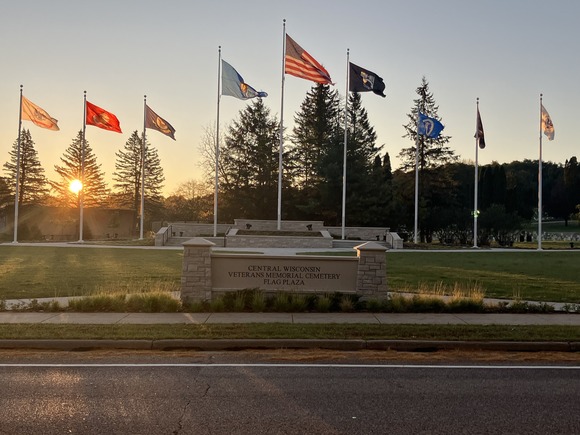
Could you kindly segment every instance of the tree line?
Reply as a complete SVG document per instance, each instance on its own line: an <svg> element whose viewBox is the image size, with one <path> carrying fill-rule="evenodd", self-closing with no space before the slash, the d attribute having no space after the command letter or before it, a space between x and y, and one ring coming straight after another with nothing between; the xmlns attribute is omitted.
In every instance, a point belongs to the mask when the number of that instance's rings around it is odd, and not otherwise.
<svg viewBox="0 0 580 435"><path fill-rule="evenodd" d="M344 100L337 91L326 85L312 86L294 117L294 127L284 132L282 187L282 218L288 220L320 220L331 226L339 226L342 220L342 195L345 124L347 140L346 225L389 227L405 236L414 225L415 159L418 155L419 185L419 233L421 242L430 242L435 238L445 242L466 244L472 242L474 179L473 163L462 162L449 145L452 137L442 135L434 140L417 134L416 123L417 111L438 119L438 107L424 77L416 90L417 96L409 112L404 137L412 144L398 153L402 166L393 172L386 146L377 144L377 136L358 93L350 93L345 123ZM261 219L277 219L280 122L264 104L261 98L256 98L238 113L221 138L218 162L219 201L218 216L220 222L229 223L236 218ZM479 243L484 244L492 238L508 242L526 221L537 219L538 161L526 160L502 164L495 162L480 167L478 184L479 196ZM210 128L200 142L201 163L204 174L203 181L187 180L166 198L162 194L164 176L157 150L146 143L145 164L145 221L149 228L152 221L213 221L213 191L216 163L216 139ZM19 204L55 205L63 207L79 207L79 196L69 190L70 181L80 179L82 156L82 131L74 138L55 167L57 180L48 180L38 159L30 131L23 128L21 136ZM116 156L113 188L109 189L89 143L85 142L83 204L87 207L124 208L133 210L136 224L140 208L142 157L142 138L135 130ZM565 220L578 219L580 199L580 168L576 157L572 156L563 164L543 162L543 216ZM6 211L14 203L17 151L16 141L4 166L5 177L0 178L0 208Z"/></svg>

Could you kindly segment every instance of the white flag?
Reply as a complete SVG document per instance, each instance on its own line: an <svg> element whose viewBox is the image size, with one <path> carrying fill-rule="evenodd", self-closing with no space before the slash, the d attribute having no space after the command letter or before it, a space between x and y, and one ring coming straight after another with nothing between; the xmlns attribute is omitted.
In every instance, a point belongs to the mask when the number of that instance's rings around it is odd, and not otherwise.
<svg viewBox="0 0 580 435"><path fill-rule="evenodd" d="M541 125L542 131L550 141L554 139L555 133L555 129L549 114L542 104L541 107Z"/></svg>

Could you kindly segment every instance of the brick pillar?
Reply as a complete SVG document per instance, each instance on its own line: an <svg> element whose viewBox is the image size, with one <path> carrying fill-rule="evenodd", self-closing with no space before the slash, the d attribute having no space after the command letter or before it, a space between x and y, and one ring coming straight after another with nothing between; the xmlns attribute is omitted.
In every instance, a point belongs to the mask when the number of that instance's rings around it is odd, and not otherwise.
<svg viewBox="0 0 580 435"><path fill-rule="evenodd" d="M202 301L211 301L212 293L211 270L211 252L212 248L215 244L202 238L193 238L182 244L184 248L182 273L181 282L181 302Z"/></svg>
<svg viewBox="0 0 580 435"><path fill-rule="evenodd" d="M383 299L388 297L386 269L386 255L387 248L374 242L368 242L355 247L359 261L358 265L356 291L363 299Z"/></svg>

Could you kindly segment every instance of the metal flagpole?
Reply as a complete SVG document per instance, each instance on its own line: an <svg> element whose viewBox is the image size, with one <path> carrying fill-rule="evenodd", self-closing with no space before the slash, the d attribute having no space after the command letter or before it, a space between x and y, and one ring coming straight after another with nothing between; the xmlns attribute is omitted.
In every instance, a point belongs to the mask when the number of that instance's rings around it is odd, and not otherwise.
<svg viewBox="0 0 580 435"><path fill-rule="evenodd" d="M22 108L22 95L23 85L20 85L19 119L18 128L17 150L16 171L15 196L14 215L14 228L13 243L18 243L18 230L19 198L20 162L21 142Z"/></svg>
<svg viewBox="0 0 580 435"><path fill-rule="evenodd" d="M279 134L280 138L279 153L279 165L278 188L277 220L277 229L281 231L281 222L282 208L281 204L282 188L283 159L284 139L283 135L284 131L283 124L284 95L285 75L286 35L285 24L287 20L283 19L283 39L282 62L281 96L280 123L280 130Z"/></svg>
<svg viewBox="0 0 580 435"><path fill-rule="evenodd" d="M344 116L344 138L343 173L342 203L342 232L341 230L342 240L346 239L345 238L346 208L346 191L347 169L347 158L348 124L348 111L349 89L349 74L350 70L349 65L349 50L347 47L347 61L346 90L345 94L346 96Z"/></svg>
<svg viewBox="0 0 580 435"><path fill-rule="evenodd" d="M218 204L218 193L219 179L218 175L219 161L219 155L220 113L221 85L221 46L218 46L218 68L217 99L216 133L215 166L214 198L214 225L213 236L217 238L217 226Z"/></svg>
<svg viewBox="0 0 580 435"><path fill-rule="evenodd" d="M539 146L539 156L538 179L538 245L537 249L542 251L542 218L543 214L542 207L542 108L543 94L540 94L540 111Z"/></svg>
<svg viewBox="0 0 580 435"><path fill-rule="evenodd" d="M84 208L83 204L84 200L85 180L84 174L85 168L85 159L86 137L86 89L84 92L83 123L81 151L81 189L79 192L79 207L80 211L79 220L79 242L83 242L83 232L84 212Z"/></svg>
<svg viewBox="0 0 580 435"><path fill-rule="evenodd" d="M476 103L477 110L476 115L476 129L475 152L475 161L474 190L474 207L473 216L474 220L473 225L473 248L477 248L477 235L478 203L478 150L479 146L478 119L477 117L479 113L479 98L477 98Z"/></svg>
<svg viewBox="0 0 580 435"><path fill-rule="evenodd" d="M419 128L418 124L419 118L419 106L417 106L417 131L415 145L416 145L415 166L415 193L414 216L414 243L417 244L418 240L417 238L418 234L418 210L419 188L418 184L419 178L418 166L419 160Z"/></svg>
<svg viewBox="0 0 580 435"><path fill-rule="evenodd" d="M147 110L146 99L146 95L144 95L144 118L143 131L141 151L141 193L140 216L140 240L143 240L144 236L144 219L145 197L145 191L144 187L145 183L145 169L146 167L145 162L146 154L145 150L146 146L146 116Z"/></svg>

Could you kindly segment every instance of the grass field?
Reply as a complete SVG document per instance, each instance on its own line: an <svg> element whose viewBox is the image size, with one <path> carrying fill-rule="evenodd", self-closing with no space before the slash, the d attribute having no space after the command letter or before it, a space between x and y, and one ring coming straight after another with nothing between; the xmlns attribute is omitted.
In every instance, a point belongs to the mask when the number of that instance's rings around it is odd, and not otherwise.
<svg viewBox="0 0 580 435"><path fill-rule="evenodd" d="M458 253L442 251L416 252L399 252L389 251L387 255L387 276L390 288L413 291L419 288L440 283L452 285L456 282L467 285L477 283L483 288L486 297L509 298L519 297L531 300L576 303L580 301L580 251L543 251L501 252L495 251Z"/></svg>
<svg viewBox="0 0 580 435"><path fill-rule="evenodd" d="M328 325L306 324L270 324L254 324L158 325L110 325L0 324L0 339L113 339L117 340L130 339L158 340L163 339L332 339L347 339L384 340L392 339L409 340L458 340L483 341L580 341L580 326L530 325L379 325L357 324L336 324Z"/></svg>
<svg viewBox="0 0 580 435"><path fill-rule="evenodd" d="M111 292L120 290L137 291L162 284L166 286L174 285L177 289L180 283L182 262L182 251L120 248L89 247L9 246L0 246L0 299L53 297L58 296L80 296L102 291Z"/></svg>
<svg viewBox="0 0 580 435"><path fill-rule="evenodd" d="M152 287L179 288L181 276L182 250L132 249L128 248L25 246L0 245L0 299L34 298L62 296L81 296L102 291L106 292L125 291L129 292L142 291ZM487 297L513 298L518 297L529 300L580 303L580 250L554 251L536 251L528 250L520 252L483 251L479 252L406 252L388 251L387 256L387 275L389 288L394 291L413 291L459 283L471 288L475 282L482 287Z"/></svg>

